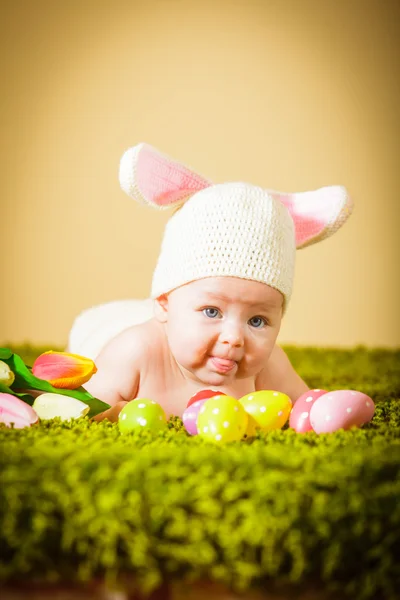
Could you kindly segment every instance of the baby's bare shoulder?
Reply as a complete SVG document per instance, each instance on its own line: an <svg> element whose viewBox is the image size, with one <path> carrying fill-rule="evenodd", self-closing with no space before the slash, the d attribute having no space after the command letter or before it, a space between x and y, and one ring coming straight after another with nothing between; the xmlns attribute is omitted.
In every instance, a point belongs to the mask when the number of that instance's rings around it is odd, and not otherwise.
<svg viewBox="0 0 400 600"><path fill-rule="evenodd" d="M135 396L139 386L141 373L147 364L150 355L158 345L161 338L158 323L150 321L139 325L135 325L118 334L108 343L95 360L97 372L85 386L88 391L94 395L113 405L120 400L129 400Z"/></svg>
<svg viewBox="0 0 400 600"><path fill-rule="evenodd" d="M164 345L164 337L162 328L156 320L151 321L130 327L113 338L103 350L95 361L98 368L108 365L108 368L118 368L119 371L128 372L133 367L140 370L147 365L150 358L161 352Z"/></svg>
<svg viewBox="0 0 400 600"><path fill-rule="evenodd" d="M308 386L297 373L293 367L285 351L279 346L276 343L264 367L256 379L256 389L260 390L265 389L280 391L287 394L294 403L300 395L309 390Z"/></svg>
<svg viewBox="0 0 400 600"><path fill-rule="evenodd" d="M136 357L136 356L154 347L161 338L162 334L158 322L154 319L147 321L147 322L132 326L120 333L111 340L107 346L107 348L123 354L128 358L132 356Z"/></svg>

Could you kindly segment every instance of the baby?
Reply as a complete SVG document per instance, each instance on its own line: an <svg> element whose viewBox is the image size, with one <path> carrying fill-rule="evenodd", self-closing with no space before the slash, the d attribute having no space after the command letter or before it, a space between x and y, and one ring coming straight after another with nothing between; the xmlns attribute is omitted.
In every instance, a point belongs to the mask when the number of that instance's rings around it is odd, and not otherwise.
<svg viewBox="0 0 400 600"><path fill-rule="evenodd" d="M88 338L82 343L82 333L91 319L92 338L102 339L95 321L103 307L91 309L77 319L70 335L69 352L92 355L98 370L85 386L90 393L110 404L111 408L95 418L115 420L125 404L135 398L149 398L161 404L168 416L182 414L190 397L201 389L210 388L238 398L254 390L271 389L286 393L293 402L309 388L293 368L287 356L276 342L292 291L296 250L326 238L339 229L351 212L352 205L344 187L333 186L299 194L282 194L244 183L228 183L215 185L146 144L141 144L125 152L120 165L120 185L133 199L159 208L178 207L166 225L160 254L152 282L153 315L137 316L138 301L131 301L132 313L124 315L116 331L108 330L100 343L88 349ZM110 303L118 322L119 303Z"/></svg>

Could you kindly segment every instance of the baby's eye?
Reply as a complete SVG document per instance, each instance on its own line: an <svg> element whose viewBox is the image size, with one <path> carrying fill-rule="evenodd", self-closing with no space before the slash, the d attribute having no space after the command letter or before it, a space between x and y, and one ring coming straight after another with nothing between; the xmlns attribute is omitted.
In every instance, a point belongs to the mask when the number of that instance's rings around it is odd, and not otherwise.
<svg viewBox="0 0 400 600"><path fill-rule="evenodd" d="M213 319L217 317L220 313L221 312L217 309L215 308L209 307L204 309L203 310L203 314L209 318L211 318Z"/></svg>
<svg viewBox="0 0 400 600"><path fill-rule="evenodd" d="M249 322L250 325L255 328L260 328L264 327L267 323L265 319L264 318L259 316L255 316L250 319Z"/></svg>

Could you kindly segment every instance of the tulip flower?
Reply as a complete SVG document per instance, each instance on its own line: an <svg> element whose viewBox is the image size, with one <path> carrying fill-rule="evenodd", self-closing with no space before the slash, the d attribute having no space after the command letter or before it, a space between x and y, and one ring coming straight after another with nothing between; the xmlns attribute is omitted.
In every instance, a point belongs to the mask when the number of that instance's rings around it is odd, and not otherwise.
<svg viewBox="0 0 400 600"><path fill-rule="evenodd" d="M32 367L32 372L35 377L48 381L55 388L74 390L90 379L93 374L96 373L97 369L94 363L91 359L78 355L69 353L48 351L42 354L37 358Z"/></svg>
<svg viewBox="0 0 400 600"><path fill-rule="evenodd" d="M34 367L38 377L33 373L31 368L26 365L21 357L7 348L0 348L0 360L10 368L15 377L13 383L8 386L0 380L0 392L17 396L22 400L31 405L38 392L45 392L59 394L79 400L89 407L88 417L93 417L110 408L110 405L94 397L80 385L85 382L97 371L93 361L87 358L72 354L57 352L47 352L41 355L37 360ZM68 360L75 365L75 370L66 368L65 364ZM45 373L45 365L50 366L49 372ZM57 376L56 385L51 384ZM63 379L61 386L59 379ZM61 366L64 360L63 369Z"/></svg>
<svg viewBox="0 0 400 600"><path fill-rule="evenodd" d="M1 360L0 361L0 383L4 384L6 386L11 386L14 381L15 377L15 376L13 372L10 368L8 364L7 364Z"/></svg>
<svg viewBox="0 0 400 600"><path fill-rule="evenodd" d="M57 417L64 421L73 418L78 418L84 416L89 412L90 408L88 405L74 398L60 394L52 393L44 393L36 398L32 406L35 411L41 420L51 419Z"/></svg>
<svg viewBox="0 0 400 600"><path fill-rule="evenodd" d="M13 422L14 427L19 429L30 426L38 421L38 416L34 409L29 404L10 394L0 392L0 422L10 427Z"/></svg>

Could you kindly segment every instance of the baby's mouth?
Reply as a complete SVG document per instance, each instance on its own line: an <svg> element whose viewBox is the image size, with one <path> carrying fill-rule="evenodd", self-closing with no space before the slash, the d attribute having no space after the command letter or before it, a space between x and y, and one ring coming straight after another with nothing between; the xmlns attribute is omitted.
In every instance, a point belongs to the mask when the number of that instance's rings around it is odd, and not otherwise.
<svg viewBox="0 0 400 600"><path fill-rule="evenodd" d="M235 361L228 359L224 359L212 356L211 361L214 366L218 372L223 373L227 373L231 371L236 365L237 364Z"/></svg>

